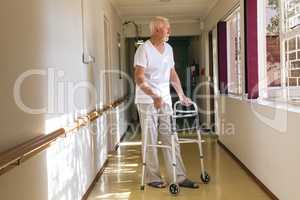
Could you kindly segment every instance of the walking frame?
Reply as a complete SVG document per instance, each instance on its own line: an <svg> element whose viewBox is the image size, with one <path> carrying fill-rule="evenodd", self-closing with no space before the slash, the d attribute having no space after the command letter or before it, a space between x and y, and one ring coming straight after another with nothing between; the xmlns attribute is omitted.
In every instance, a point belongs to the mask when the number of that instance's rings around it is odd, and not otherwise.
<svg viewBox="0 0 300 200"><path fill-rule="evenodd" d="M178 101L174 104L174 111L166 114L160 114L158 113L153 115L158 116L156 117L169 115L171 118L171 134L170 132L171 140L171 146L158 144L154 145L147 145L147 132L145 133L143 149L143 159L141 183L141 190L144 190L145 186L145 169L147 164L146 159L147 151L148 147L151 147L171 149L172 155L172 174L173 172L172 182L169 186L169 192L174 195L179 194L180 190L179 186L177 183L177 176L176 169L177 161L176 163L175 143L175 139L177 132L182 131L189 131L196 130L197 135L197 139L185 139L179 138L179 144L183 144L194 143L198 144L199 151L200 157L201 173L200 177L203 183L207 184L210 180L210 176L208 174L205 170L204 159L202 144L204 141L201 137L201 132L199 122L199 117L198 108L195 102L192 102L190 107L193 109L187 110L183 110L178 108L181 103L182 102ZM195 122L192 127L178 129L176 124L176 120L181 118L184 119L195 118ZM147 127L145 130L148 131Z"/></svg>

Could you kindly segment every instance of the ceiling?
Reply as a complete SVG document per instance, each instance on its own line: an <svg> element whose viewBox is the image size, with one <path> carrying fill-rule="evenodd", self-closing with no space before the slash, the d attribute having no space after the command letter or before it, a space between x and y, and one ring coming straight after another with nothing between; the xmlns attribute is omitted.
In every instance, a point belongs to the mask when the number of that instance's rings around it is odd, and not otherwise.
<svg viewBox="0 0 300 200"><path fill-rule="evenodd" d="M154 16L160 15L176 20L202 20L208 15L210 11L215 5L218 0L159 0L110 0L122 18L139 20L148 19Z"/></svg>

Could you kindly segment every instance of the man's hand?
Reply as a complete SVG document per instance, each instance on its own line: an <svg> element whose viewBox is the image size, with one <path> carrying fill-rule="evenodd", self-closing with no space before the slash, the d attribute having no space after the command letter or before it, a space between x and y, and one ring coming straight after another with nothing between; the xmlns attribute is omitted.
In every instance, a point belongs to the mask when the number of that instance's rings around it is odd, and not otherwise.
<svg viewBox="0 0 300 200"><path fill-rule="evenodd" d="M181 104L185 105L186 106L190 106L192 103L191 99L190 99L184 95L184 93L179 78L175 69L175 68L176 67L172 68L170 77L171 83L174 88L179 96L179 98L181 102Z"/></svg>
<svg viewBox="0 0 300 200"><path fill-rule="evenodd" d="M180 96L179 97L181 104L183 104L185 106L190 106L192 103L191 99L187 97L184 95Z"/></svg>
<svg viewBox="0 0 300 200"><path fill-rule="evenodd" d="M162 108L165 103L161 97L155 97L153 98L154 102L154 106L157 110L158 109Z"/></svg>

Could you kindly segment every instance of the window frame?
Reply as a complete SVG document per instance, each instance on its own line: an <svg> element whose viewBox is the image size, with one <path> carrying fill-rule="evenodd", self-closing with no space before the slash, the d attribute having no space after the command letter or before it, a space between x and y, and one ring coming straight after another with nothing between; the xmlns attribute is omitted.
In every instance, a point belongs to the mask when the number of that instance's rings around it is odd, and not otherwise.
<svg viewBox="0 0 300 200"><path fill-rule="evenodd" d="M224 21L226 22L227 36L226 35L227 41L227 81L228 79L227 86L228 94L229 96L238 97L242 97L244 92L243 85L243 80L244 72L242 68L243 67L242 62L243 62L242 57L242 24L241 26L242 20L242 10L240 5L239 5L226 17ZM238 93L232 92L229 90L230 88L229 86L231 78L230 69L231 69L231 65L230 60L231 62L230 47L230 40L229 36L230 32L228 29L228 23L232 18L236 17L237 23L236 22L237 26L236 28L238 35L239 40L238 43L238 58L237 62L238 72L238 76L237 81L238 79L238 86L237 84L238 89Z"/></svg>
<svg viewBox="0 0 300 200"><path fill-rule="evenodd" d="M277 100L285 102L294 102L294 100L290 99L289 90L292 86L290 88L288 79L289 67L286 61L286 55L285 42L294 37L299 37L300 33L300 27L299 25L294 28L294 30L287 30L286 21L287 23L286 13L285 8L286 10L286 4L285 0L278 0L279 6L279 13L280 17L279 24L280 49L280 58L281 80L281 86L274 87L268 87L267 66L267 61L266 56L267 52L266 41L266 10L267 0L257 1L258 5L258 19L265 19L263 20L258 20L258 41L259 49L258 47L259 71L259 99L265 99L273 101ZM276 95L267 95L270 94L270 91ZM279 94L275 94L277 89ZM295 87L300 87L299 85Z"/></svg>

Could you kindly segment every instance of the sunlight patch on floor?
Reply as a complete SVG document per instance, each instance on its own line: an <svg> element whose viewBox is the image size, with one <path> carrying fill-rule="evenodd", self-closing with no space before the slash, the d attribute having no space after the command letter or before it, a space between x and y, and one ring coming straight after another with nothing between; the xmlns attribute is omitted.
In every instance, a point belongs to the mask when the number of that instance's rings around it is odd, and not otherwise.
<svg viewBox="0 0 300 200"><path fill-rule="evenodd" d="M119 145L122 146L139 146L143 143L139 142L123 142Z"/></svg>
<svg viewBox="0 0 300 200"><path fill-rule="evenodd" d="M121 193L109 193L102 195L96 196L95 199L111 199L109 200L117 199L115 200L122 199L128 199L131 193L132 192L123 192Z"/></svg>

